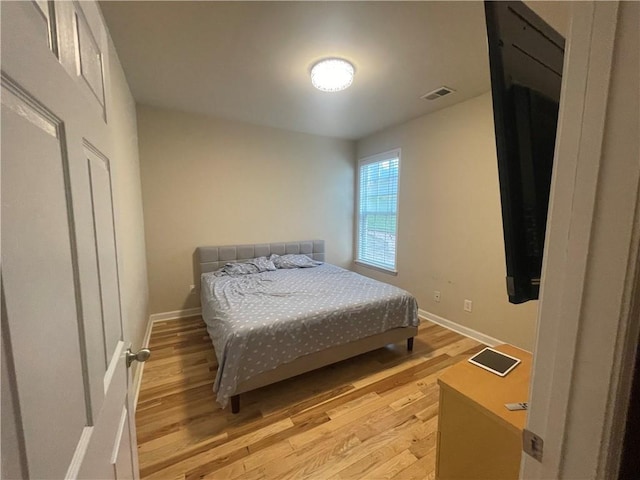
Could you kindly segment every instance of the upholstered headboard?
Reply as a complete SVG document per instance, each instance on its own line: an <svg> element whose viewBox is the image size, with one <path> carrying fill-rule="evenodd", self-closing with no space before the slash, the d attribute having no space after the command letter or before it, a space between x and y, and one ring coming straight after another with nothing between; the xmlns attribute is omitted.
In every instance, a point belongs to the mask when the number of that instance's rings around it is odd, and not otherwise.
<svg viewBox="0 0 640 480"><path fill-rule="evenodd" d="M196 256L199 263L199 274L214 271L222 267L227 263L231 263L263 256L268 256L272 254L282 255L287 254L304 254L315 260L321 261L325 261L324 240L307 240L309 241L288 242L264 244L233 245L227 246L204 246L196 248Z"/></svg>

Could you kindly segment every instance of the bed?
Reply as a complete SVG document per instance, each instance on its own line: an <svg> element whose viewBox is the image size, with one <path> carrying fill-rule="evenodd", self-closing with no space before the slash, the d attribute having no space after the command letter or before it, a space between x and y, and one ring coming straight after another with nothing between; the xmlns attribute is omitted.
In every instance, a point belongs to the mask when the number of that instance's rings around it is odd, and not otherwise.
<svg viewBox="0 0 640 480"><path fill-rule="evenodd" d="M325 263L324 240L264 244L198 247L196 253L199 266L202 315L215 350L219 365L214 388L218 403L224 408L230 400L232 413L239 412L239 395L318 368L394 343L407 340L407 349L411 351L419 322L416 300L404 290ZM292 268L285 260L300 262L307 268ZM272 268L271 259L284 268Z"/></svg>

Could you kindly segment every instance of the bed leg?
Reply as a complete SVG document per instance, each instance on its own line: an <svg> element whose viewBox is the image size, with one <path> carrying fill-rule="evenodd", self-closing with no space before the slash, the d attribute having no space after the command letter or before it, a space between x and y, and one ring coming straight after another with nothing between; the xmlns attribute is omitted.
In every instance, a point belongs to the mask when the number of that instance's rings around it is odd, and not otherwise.
<svg viewBox="0 0 640 480"><path fill-rule="evenodd" d="M231 411L234 415L235 414L239 413L240 409L240 400L239 395L235 395L230 397L231 403Z"/></svg>
<svg viewBox="0 0 640 480"><path fill-rule="evenodd" d="M412 337L407 339L407 350L410 352L414 351L413 350L414 341L414 337Z"/></svg>

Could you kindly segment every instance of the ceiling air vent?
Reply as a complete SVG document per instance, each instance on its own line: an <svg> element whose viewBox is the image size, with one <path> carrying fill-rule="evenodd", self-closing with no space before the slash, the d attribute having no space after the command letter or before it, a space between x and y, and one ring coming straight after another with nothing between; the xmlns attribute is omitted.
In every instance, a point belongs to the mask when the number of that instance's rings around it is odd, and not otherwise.
<svg viewBox="0 0 640 480"><path fill-rule="evenodd" d="M456 91L446 86L442 86L438 88L419 97L426 100L434 100L445 96L455 92Z"/></svg>

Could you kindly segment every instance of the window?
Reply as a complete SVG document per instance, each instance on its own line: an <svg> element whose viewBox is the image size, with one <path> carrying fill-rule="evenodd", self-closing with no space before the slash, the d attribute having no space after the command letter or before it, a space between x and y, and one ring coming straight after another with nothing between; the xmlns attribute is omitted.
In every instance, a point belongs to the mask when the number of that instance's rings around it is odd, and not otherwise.
<svg viewBox="0 0 640 480"><path fill-rule="evenodd" d="M356 262L396 273L396 247L400 148L392 151L365 158L359 161L358 182L358 198L357 211L358 217Z"/></svg>

